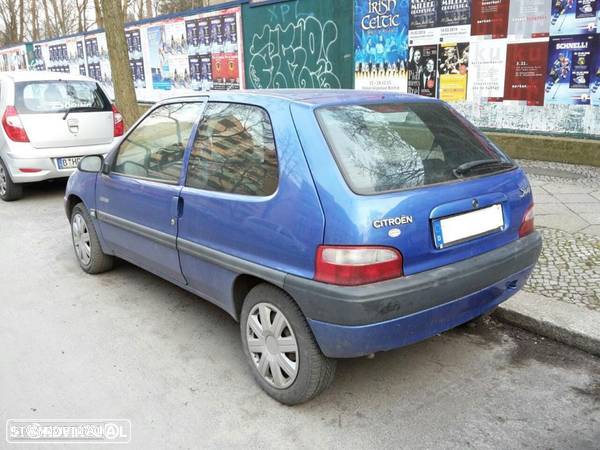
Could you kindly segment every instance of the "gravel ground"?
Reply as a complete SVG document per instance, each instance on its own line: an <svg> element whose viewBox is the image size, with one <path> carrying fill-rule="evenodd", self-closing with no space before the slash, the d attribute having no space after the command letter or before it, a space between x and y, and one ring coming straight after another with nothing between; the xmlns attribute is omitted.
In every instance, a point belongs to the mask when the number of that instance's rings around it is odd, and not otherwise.
<svg viewBox="0 0 600 450"><path fill-rule="evenodd" d="M600 237L583 233L571 233L551 228L538 227L544 238L544 246L539 262L534 271L525 290L558 300L583 306L600 311ZM600 193L600 168L596 167L550 162L521 160L517 162L527 171L532 183L556 182L565 185L581 185L595 189Z"/></svg>
<svg viewBox="0 0 600 450"><path fill-rule="evenodd" d="M580 233L570 233L549 228L539 228L544 240L544 247L538 263L525 289L530 292L537 293L554 299L587 307L596 310L600 310L600 238Z"/></svg>

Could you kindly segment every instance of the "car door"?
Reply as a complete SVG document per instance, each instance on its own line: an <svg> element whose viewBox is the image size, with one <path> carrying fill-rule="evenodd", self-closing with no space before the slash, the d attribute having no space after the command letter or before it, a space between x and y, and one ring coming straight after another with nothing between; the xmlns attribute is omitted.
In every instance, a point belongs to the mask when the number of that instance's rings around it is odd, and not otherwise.
<svg viewBox="0 0 600 450"><path fill-rule="evenodd" d="M278 161L270 118L265 110L257 106L222 102L209 102L197 130L195 140L191 147L185 185L181 193L183 209L178 238L181 266L190 288L204 297L219 303L226 295L223 288L233 273L217 268L211 261L211 249L249 260L256 258L260 248L266 255L262 261L266 266L271 265L269 258L278 256L287 249L285 231L276 227L277 222L285 222L284 212L274 204L273 198L278 188ZM281 255L280 260L289 259L293 264L296 251Z"/></svg>
<svg viewBox="0 0 600 450"><path fill-rule="evenodd" d="M192 132L204 109L205 102L201 97L194 100L179 101L158 106L151 112L130 132L107 162L109 169L98 178L97 191L97 216L100 221L103 236L116 255L180 285L186 282L181 272L176 245L180 207L180 192L182 188L184 157Z"/></svg>

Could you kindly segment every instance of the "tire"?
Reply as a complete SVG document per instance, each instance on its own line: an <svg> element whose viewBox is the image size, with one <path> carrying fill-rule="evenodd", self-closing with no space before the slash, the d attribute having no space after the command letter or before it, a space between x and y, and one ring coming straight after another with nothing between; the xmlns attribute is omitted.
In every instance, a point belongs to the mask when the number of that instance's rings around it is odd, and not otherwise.
<svg viewBox="0 0 600 450"><path fill-rule="evenodd" d="M13 201L22 198L23 194L23 188L21 184L17 184L12 181L10 174L4 162L0 158L0 198L4 201Z"/></svg>
<svg viewBox="0 0 600 450"><path fill-rule="evenodd" d="M89 274L98 274L112 269L114 262L114 257L103 252L92 219L83 203L78 203L73 209L71 215L71 231L74 250L78 261L82 269Z"/></svg>
<svg viewBox="0 0 600 450"><path fill-rule="evenodd" d="M255 286L245 298L241 313L240 325L243 348L255 379L262 389L270 396L281 403L288 405L296 405L307 401L317 396L331 384L335 376L336 361L325 357L320 350L302 312L292 298L286 293L274 286L265 283ZM280 345L286 345L290 352L282 352ZM266 329L262 326L264 321L268 322Z"/></svg>

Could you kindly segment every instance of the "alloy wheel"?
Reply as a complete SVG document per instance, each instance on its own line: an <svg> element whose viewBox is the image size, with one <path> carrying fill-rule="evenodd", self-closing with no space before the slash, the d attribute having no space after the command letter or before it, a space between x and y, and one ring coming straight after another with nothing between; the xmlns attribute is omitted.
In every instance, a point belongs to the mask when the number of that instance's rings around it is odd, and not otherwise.
<svg viewBox="0 0 600 450"><path fill-rule="evenodd" d="M246 334L248 349L259 373L268 383L278 389L284 389L290 386L295 380L298 373L299 361L299 356L297 340L287 319L279 309L268 303L258 303L252 309L247 319Z"/></svg>
<svg viewBox="0 0 600 450"><path fill-rule="evenodd" d="M72 234L76 255L81 263L86 266L90 263L91 257L91 244L89 231L85 220L81 214L77 214L73 217L72 226Z"/></svg>
<svg viewBox="0 0 600 450"><path fill-rule="evenodd" d="M5 170L1 163L0 165L0 196L2 196L6 195L7 189L7 175Z"/></svg>

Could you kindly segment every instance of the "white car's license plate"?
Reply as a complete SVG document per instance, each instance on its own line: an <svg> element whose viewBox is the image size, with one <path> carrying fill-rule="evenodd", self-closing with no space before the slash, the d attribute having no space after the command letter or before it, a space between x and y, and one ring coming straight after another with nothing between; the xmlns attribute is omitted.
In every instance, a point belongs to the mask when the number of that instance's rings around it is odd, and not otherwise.
<svg viewBox="0 0 600 450"><path fill-rule="evenodd" d="M59 169L72 169L76 168L82 157L68 157L64 158L58 158L57 160L57 164Z"/></svg>
<svg viewBox="0 0 600 450"><path fill-rule="evenodd" d="M504 221L502 205L497 204L492 206L484 208L471 212L437 220L433 222L435 244L437 248L443 248L450 245L455 244L486 234L503 229L504 225Z"/></svg>

